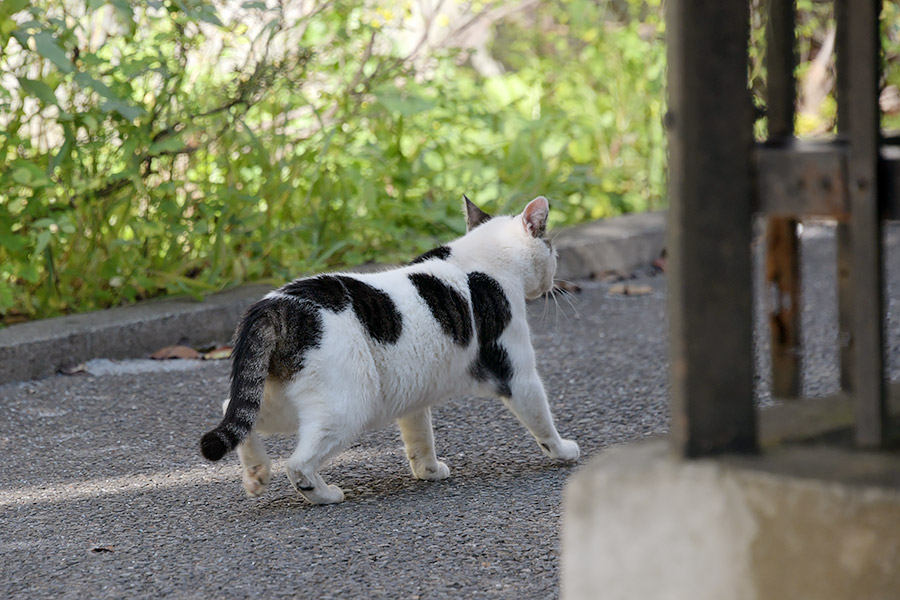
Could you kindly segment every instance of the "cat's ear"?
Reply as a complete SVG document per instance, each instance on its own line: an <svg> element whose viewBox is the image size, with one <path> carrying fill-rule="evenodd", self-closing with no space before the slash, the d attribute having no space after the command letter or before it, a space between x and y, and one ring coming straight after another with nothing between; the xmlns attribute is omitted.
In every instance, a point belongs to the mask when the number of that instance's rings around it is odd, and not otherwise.
<svg viewBox="0 0 900 600"><path fill-rule="evenodd" d="M547 221L549 214L549 202L544 196L538 196L528 204L522 214L522 219L525 229L534 237L540 238L545 236Z"/></svg>
<svg viewBox="0 0 900 600"><path fill-rule="evenodd" d="M486 213L473 203L465 195L463 196L466 214L466 220L467 232L473 230L474 228L491 219L491 215Z"/></svg>

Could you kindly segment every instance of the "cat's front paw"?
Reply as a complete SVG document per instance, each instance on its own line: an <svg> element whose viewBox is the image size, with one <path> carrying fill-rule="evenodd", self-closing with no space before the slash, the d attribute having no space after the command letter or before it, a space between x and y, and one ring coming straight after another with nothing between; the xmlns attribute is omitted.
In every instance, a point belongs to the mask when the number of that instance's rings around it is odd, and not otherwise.
<svg viewBox="0 0 900 600"><path fill-rule="evenodd" d="M435 461L434 463L428 464L418 463L410 466L415 477L421 480L434 481L442 480L448 478L450 474L450 469L443 461Z"/></svg>
<svg viewBox="0 0 900 600"><path fill-rule="evenodd" d="M580 457L580 450L578 445L574 440L559 440L558 446L554 448L546 444L540 444L542 449L546 455L552 459L569 462L574 462Z"/></svg>
<svg viewBox="0 0 900 600"><path fill-rule="evenodd" d="M248 495L252 497L258 497L264 492L271 477L271 473L268 465L261 464L242 469L242 480L243 486Z"/></svg>

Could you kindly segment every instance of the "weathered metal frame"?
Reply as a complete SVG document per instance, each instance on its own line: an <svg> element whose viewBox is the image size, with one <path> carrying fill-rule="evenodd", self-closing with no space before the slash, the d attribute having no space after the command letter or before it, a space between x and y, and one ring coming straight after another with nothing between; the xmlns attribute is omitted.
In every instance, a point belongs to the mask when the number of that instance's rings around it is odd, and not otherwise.
<svg viewBox="0 0 900 600"><path fill-rule="evenodd" d="M670 0L668 4L669 60L670 206L669 213L672 440L675 451L688 457L730 452L754 452L758 447L757 421L753 401L751 222L755 213L766 218L766 282L770 306L773 394L787 398L801 395L799 222L809 216L825 216L838 220L838 290L843 393L852 396L855 409L854 439L858 447L883 448L891 442L883 361L884 326L882 220L900 217L900 202L891 202L900 187L900 140L881 140L878 105L879 49L879 0L836 1L838 136L828 142L803 143L794 139L795 89L795 0L769 0L767 37L768 141L755 145L752 136L753 111L746 80L749 4L744 0Z"/></svg>

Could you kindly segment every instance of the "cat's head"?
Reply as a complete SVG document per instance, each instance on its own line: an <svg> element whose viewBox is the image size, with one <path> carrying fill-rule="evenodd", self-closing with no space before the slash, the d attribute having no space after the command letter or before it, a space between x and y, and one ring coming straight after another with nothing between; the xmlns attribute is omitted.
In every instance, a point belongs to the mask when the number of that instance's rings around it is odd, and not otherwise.
<svg viewBox="0 0 900 600"><path fill-rule="evenodd" d="M478 207L464 196L468 232L478 229L496 251L496 258L507 262L508 266L517 266L523 281L526 298L534 299L549 291L552 287L557 265L556 252L547 236L547 221L549 214L549 202L545 197L539 196L532 200L519 215L493 218Z"/></svg>

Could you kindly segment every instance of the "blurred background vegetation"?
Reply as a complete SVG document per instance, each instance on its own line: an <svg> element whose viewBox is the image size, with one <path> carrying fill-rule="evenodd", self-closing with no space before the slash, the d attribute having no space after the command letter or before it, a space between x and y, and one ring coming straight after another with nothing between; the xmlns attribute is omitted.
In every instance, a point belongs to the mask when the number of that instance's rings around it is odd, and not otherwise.
<svg viewBox="0 0 900 600"><path fill-rule="evenodd" d="M497 2L421 0L386 2L259 0L212 2L205 0L2 0L0 8L0 315L5 322L92 309L169 293L201 294L250 280L283 281L301 274L370 261L403 261L464 231L460 200L464 192L488 211L514 211L538 193L553 199L553 225L660 207L664 193L665 142L662 122L665 51L659 0L585 0Z"/></svg>
<svg viewBox="0 0 900 600"><path fill-rule="evenodd" d="M553 201L552 225L559 226L622 213L664 208L666 147L662 118L665 108L665 35L662 0L396 0L389 2L334 0L2 0L0 12L0 324L91 309L172 293L202 294L247 281L283 281L302 274L370 261L403 261L464 231L460 199L464 192L490 212L516 211L534 195L545 194ZM800 104L811 107L797 123L803 134L829 133L834 127L829 1L800 0ZM765 103L762 10L754 0L750 83L761 109ZM896 27L885 32L895 57L898 46Z"/></svg>

